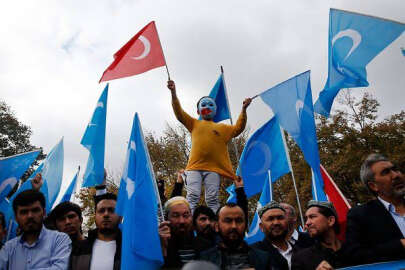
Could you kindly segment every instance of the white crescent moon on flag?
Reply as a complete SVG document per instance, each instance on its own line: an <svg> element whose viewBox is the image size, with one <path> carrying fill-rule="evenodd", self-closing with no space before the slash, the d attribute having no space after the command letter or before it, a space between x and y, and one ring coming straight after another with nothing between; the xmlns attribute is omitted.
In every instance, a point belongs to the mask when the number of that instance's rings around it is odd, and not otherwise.
<svg viewBox="0 0 405 270"><path fill-rule="evenodd" d="M257 222L256 222L255 226L250 233L247 234L247 237L251 237L255 235L259 230L260 219L258 218Z"/></svg>
<svg viewBox="0 0 405 270"><path fill-rule="evenodd" d="M0 193L1 193L5 190L7 186L10 186L10 188L13 188L16 183L17 183L17 179L15 177L11 177L7 179L2 182L0 186Z"/></svg>
<svg viewBox="0 0 405 270"><path fill-rule="evenodd" d="M151 47L150 43L148 39L141 35L140 37L139 35L139 40L143 43L144 47L144 50L141 55L140 55L136 57L131 57L136 60L140 60L146 57L150 52Z"/></svg>
<svg viewBox="0 0 405 270"><path fill-rule="evenodd" d="M343 60L344 61L348 58L359 45L361 42L362 38L361 34L357 31L352 29L347 29L339 32L333 37L332 42L332 47L337 40L344 37L348 37L351 38L353 43L351 48L346 56Z"/></svg>
<svg viewBox="0 0 405 270"><path fill-rule="evenodd" d="M128 199L130 199L132 196L134 192L135 186L134 181L128 177L127 176L126 183L126 190L128 195Z"/></svg>
<svg viewBox="0 0 405 270"><path fill-rule="evenodd" d="M254 141L249 148L249 152L253 147L257 146L257 148L261 150L264 156L264 161L262 167L256 172L251 174L253 175L257 175L262 174L268 171L269 166L270 168L271 160L271 152L268 146L262 142L258 141Z"/></svg>
<svg viewBox="0 0 405 270"><path fill-rule="evenodd" d="M302 110L304 106L304 104L302 100L298 99L296 103L296 112L299 119L300 117L300 110Z"/></svg>

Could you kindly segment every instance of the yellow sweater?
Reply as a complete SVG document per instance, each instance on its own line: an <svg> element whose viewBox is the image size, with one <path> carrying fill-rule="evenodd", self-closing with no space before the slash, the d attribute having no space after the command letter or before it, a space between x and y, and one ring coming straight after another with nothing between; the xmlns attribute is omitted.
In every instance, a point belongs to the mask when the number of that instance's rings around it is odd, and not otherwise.
<svg viewBox="0 0 405 270"><path fill-rule="evenodd" d="M212 171L232 180L236 177L233 170L229 155L227 144L232 138L238 136L244 129L246 125L247 117L245 110L241 112L235 125L228 125L211 121L199 120L192 117L182 110L179 100L177 98L172 101L173 109L177 119L188 129L191 134L191 139L192 143L191 150L186 170L197 170Z"/></svg>

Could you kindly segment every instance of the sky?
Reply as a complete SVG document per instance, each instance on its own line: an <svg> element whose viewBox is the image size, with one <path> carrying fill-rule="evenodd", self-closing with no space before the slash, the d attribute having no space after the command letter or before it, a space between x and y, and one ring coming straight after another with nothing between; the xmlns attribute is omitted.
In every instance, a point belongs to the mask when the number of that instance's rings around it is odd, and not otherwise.
<svg viewBox="0 0 405 270"><path fill-rule="evenodd" d="M313 97L315 102L327 79L328 27L329 8L342 9L405 22L405 0L370 0L346 1L324 0L243 1L239 0L207 1L181 0L177 1L115 0L59 1L45 0L41 1L8 1L2 10L0 20L2 41L0 45L0 98L10 106L20 121L32 128L31 144L42 147L47 154L63 135L65 148L63 190L67 187L80 165L84 173L89 151L79 144L105 83L98 83L103 71L113 62L113 54L150 21L155 20L171 77L176 83L178 96L185 111L196 116L195 104L200 97L209 93L220 73L220 64L224 67L225 77L233 119L237 119L244 98L256 95L295 75L310 69ZM160 135L168 122L171 126L178 124L172 111L169 91L166 87L167 77L166 69L162 67L137 76L111 81L108 100L105 167L116 174L121 174L134 113L138 112L144 130ZM381 103L379 120L404 109L405 71L405 60L399 48L405 47L404 33L367 66L369 86L367 90ZM259 99L255 99L248 109L248 125L253 132L272 116L270 109ZM352 93L360 98L365 89L353 89Z"/></svg>

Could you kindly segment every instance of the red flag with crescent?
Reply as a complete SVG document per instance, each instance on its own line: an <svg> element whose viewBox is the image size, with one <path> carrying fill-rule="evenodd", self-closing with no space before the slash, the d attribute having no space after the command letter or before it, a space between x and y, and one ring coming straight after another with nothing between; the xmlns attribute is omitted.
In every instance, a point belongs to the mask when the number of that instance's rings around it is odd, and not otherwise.
<svg viewBox="0 0 405 270"><path fill-rule="evenodd" d="M324 189L330 202L332 202L336 210L338 216L338 220L340 227L340 232L338 238L343 241L345 240L345 236L347 219L347 213L351 207L347 200L341 191L322 165L320 165L321 172L324 183Z"/></svg>
<svg viewBox="0 0 405 270"><path fill-rule="evenodd" d="M119 50L114 55L114 61L104 72L99 82L106 81L136 75L158 67L166 65L163 52L156 27L153 20L140 31Z"/></svg>

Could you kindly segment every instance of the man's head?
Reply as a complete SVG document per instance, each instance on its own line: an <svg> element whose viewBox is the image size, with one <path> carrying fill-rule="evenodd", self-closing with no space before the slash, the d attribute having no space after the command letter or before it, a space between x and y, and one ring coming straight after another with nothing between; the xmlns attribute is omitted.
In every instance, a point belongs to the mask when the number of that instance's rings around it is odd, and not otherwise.
<svg viewBox="0 0 405 270"><path fill-rule="evenodd" d="M31 189L19 193L13 201L13 208L16 220L23 233L30 234L39 232L42 228L43 220L45 216L45 197L41 192Z"/></svg>
<svg viewBox="0 0 405 270"><path fill-rule="evenodd" d="M271 202L262 207L259 211L259 215L261 222L259 225L261 229L266 236L267 239L272 240L280 240L285 239L288 233L288 221L285 209L278 203L272 200Z"/></svg>
<svg viewBox="0 0 405 270"><path fill-rule="evenodd" d="M213 234L215 227L214 229L215 219L215 214L209 207L205 206L199 206L194 210L193 217L193 223L194 227L198 234L207 235L205 236L211 235Z"/></svg>
<svg viewBox="0 0 405 270"><path fill-rule="evenodd" d="M117 197L114 193L107 193L102 195L95 197L95 220L96 226L100 234L109 235L114 234L118 228L120 217L115 213L115 209Z"/></svg>
<svg viewBox="0 0 405 270"><path fill-rule="evenodd" d="M189 203L185 198L180 196L176 196L168 200L165 204L165 214L167 218L170 223L170 227L172 231L175 236L183 236L187 235L192 232L193 227L191 210Z"/></svg>
<svg viewBox="0 0 405 270"><path fill-rule="evenodd" d="M82 212L80 206L74 203L70 202L62 202L55 207L49 215L49 217L54 226L58 231L63 232L69 235L72 240L76 239L81 238L82 231L81 227L83 219L82 216Z"/></svg>
<svg viewBox="0 0 405 270"><path fill-rule="evenodd" d="M297 221L297 214L295 208L291 205L287 203L280 203L281 206L285 209L288 222L289 226L289 231L293 231L295 228Z"/></svg>
<svg viewBox="0 0 405 270"><path fill-rule="evenodd" d="M217 229L219 233L224 244L229 248L238 248L243 241L246 228L246 218L244 213L241 207L234 203L227 203L219 209L217 214L218 218Z"/></svg>
<svg viewBox="0 0 405 270"><path fill-rule="evenodd" d="M400 170L393 165L387 158L382 155L378 154L370 154L363 163L361 167L360 174L361 179L368 189L375 195L387 200L391 201L392 199L403 198L405 195L405 178L402 174Z"/></svg>
<svg viewBox="0 0 405 270"><path fill-rule="evenodd" d="M7 227L5 217L3 213L1 211L0 214L0 243L3 240L6 235L7 229Z"/></svg>
<svg viewBox="0 0 405 270"><path fill-rule="evenodd" d="M311 201L308 204L308 208L305 214L306 220L305 226L309 234L312 238L322 238L326 234L332 231L337 235L340 231L337 214L335 209L332 203L329 202Z"/></svg>
<svg viewBox="0 0 405 270"><path fill-rule="evenodd" d="M217 108L217 104L216 106L215 100L210 97L206 96L203 96L197 103L197 113L205 120L212 120L216 114Z"/></svg>

